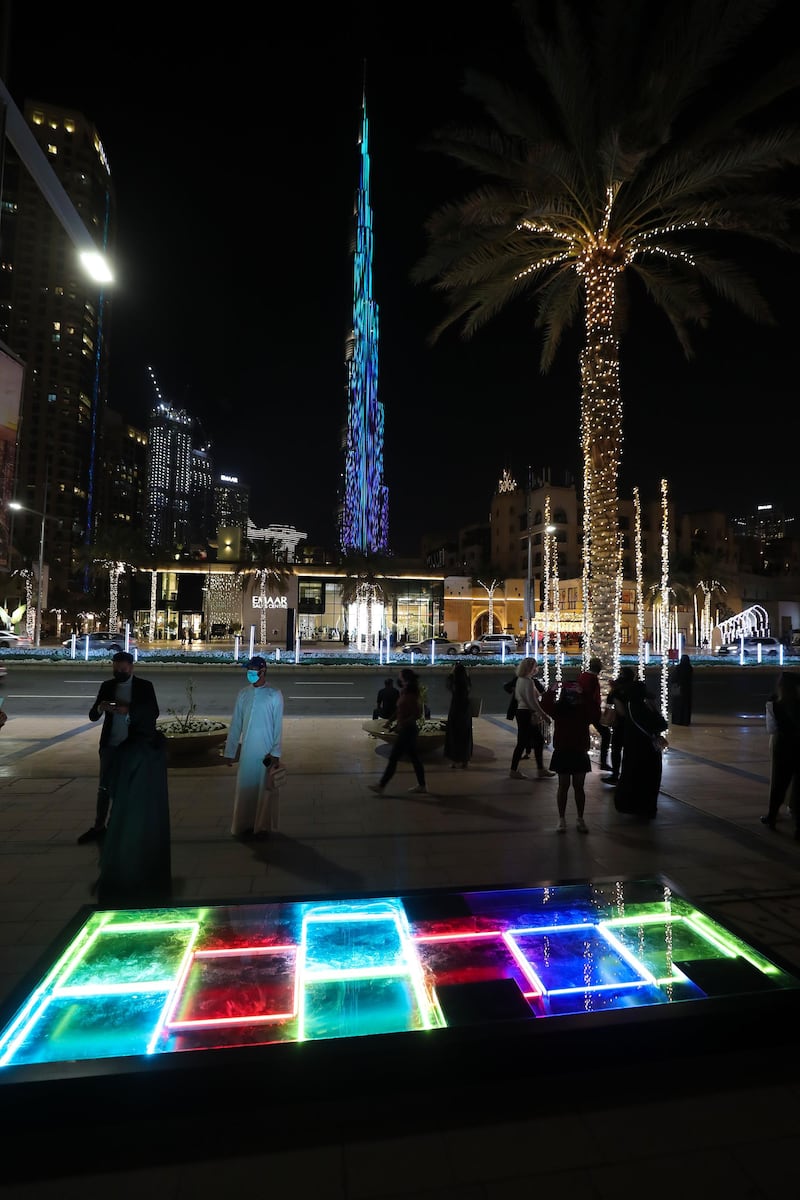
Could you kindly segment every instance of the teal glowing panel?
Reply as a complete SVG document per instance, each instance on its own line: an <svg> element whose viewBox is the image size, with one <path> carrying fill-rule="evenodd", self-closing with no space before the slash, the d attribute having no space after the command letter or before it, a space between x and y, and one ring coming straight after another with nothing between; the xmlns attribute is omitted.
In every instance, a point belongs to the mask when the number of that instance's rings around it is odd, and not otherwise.
<svg viewBox="0 0 800 1200"><path fill-rule="evenodd" d="M422 892L401 896L359 897L90 913L74 935L66 939L14 1008L0 1019L0 1083L51 1062L62 1074L69 1065L267 1045L436 1031L447 1026L514 1020L549 1028L550 1018L591 1019L593 1013L625 1021L637 1009L704 1003L710 999L800 987L800 979L658 880L588 883L499 890Z"/></svg>

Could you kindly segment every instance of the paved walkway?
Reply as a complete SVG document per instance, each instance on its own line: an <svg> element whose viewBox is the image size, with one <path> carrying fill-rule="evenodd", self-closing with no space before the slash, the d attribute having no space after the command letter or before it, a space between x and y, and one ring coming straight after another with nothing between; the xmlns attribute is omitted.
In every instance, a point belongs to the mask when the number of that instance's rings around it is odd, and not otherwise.
<svg viewBox="0 0 800 1200"><path fill-rule="evenodd" d="M589 837L577 834L572 810L566 837L555 836L555 782L508 779L514 728L500 714L475 720L475 756L468 772L454 770L438 755L428 765L429 796L410 795L411 769L401 764L390 796L376 797L368 788L383 767L387 747L368 738L355 718L287 718L283 756L290 775L284 794L281 834L265 843L244 844L229 837L234 772L215 758L202 766L174 766L169 773L176 903L419 888L492 886L665 874L677 890L800 970L800 849L786 815L774 833L759 825L768 789L768 747L762 719L703 718L671 732L657 820L644 825L617 814L596 769L587 781ZM489 1119L477 1124L452 1104L448 1115L427 1111L423 1129L412 1127L379 1098L348 1120L328 1112L299 1149L286 1127L266 1128L258 1113L235 1147L198 1142L164 1160L149 1158L146 1139L137 1138L137 1158L85 1153L90 1133L69 1161L55 1166L37 1157L5 1196L123 1196L149 1188L155 1197L201 1197L270 1181L270 1195L331 1200L384 1197L483 1200L548 1191L564 1197L682 1196L775 1197L784 1200L785 1182L796 1165L796 1115L800 1089L765 1057L762 1087L737 1082L736 1056L758 1048L745 1029L726 1066L717 1060L718 1081L687 1063L678 1095L638 1098L603 1072L566 1113L548 1103L539 1080L525 1107L506 1112L500 1095L471 1098ZM80 907L91 902L90 888L97 874L97 849L75 843L94 815L98 730L83 719L15 717L3 729L0 787L0 1002L4 1001ZM678 1121L681 1139L669 1136Z"/></svg>

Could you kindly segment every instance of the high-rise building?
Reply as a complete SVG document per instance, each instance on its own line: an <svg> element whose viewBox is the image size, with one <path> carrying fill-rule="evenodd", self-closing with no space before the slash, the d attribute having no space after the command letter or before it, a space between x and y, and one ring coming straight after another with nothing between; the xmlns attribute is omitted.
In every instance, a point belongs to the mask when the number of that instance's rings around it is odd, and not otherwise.
<svg viewBox="0 0 800 1200"><path fill-rule="evenodd" d="M340 545L343 551L382 552L388 549L388 492L384 482L383 448L384 442L384 409L378 398L378 307L373 297L373 234L370 195L370 165L366 101L363 97L360 143L360 172L355 211L353 314L352 327L346 346L348 398L343 489L340 510Z"/></svg>
<svg viewBox="0 0 800 1200"><path fill-rule="evenodd" d="M107 398L109 301L101 286L88 280L81 268L75 248L37 186L12 149L7 147L2 193L3 321L8 345L26 364L19 438L16 495L22 504L53 517L45 525L45 556L53 589L65 588L77 573L76 550L92 541L96 524L102 417ZM95 126L77 110L26 100L23 114L39 145L98 247L108 249L114 226L114 197L108 161ZM36 516L20 517L38 527Z"/></svg>
<svg viewBox="0 0 800 1200"><path fill-rule="evenodd" d="M243 537L248 524L249 500L249 486L240 482L237 476L220 474L214 489L214 523L217 528L240 529Z"/></svg>
<svg viewBox="0 0 800 1200"><path fill-rule="evenodd" d="M185 410L175 408L161 400L152 410L149 436L150 450L148 488L147 533L149 546L172 549L180 545L188 548L190 541L190 504L192 473L192 419Z"/></svg>
<svg viewBox="0 0 800 1200"><path fill-rule="evenodd" d="M190 535L193 546L203 549L216 533L214 517L214 479L213 464L210 445L206 444L192 449L190 500Z"/></svg>
<svg viewBox="0 0 800 1200"><path fill-rule="evenodd" d="M110 408L105 408L103 416L97 510L97 525L107 539L123 537L128 545L137 538L144 525L147 506L148 455L148 438L146 432L127 422L121 414Z"/></svg>

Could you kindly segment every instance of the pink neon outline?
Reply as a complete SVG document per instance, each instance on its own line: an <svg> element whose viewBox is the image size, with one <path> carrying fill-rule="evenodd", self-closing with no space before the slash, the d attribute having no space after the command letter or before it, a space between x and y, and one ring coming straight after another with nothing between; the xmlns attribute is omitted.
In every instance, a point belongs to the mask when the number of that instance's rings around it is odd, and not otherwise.
<svg viewBox="0 0 800 1200"><path fill-rule="evenodd" d="M452 941L460 941L472 939L496 937L504 937L503 931L497 930L486 932L474 932L459 934L425 935L417 936L412 936L411 940L415 943L420 943Z"/></svg>
<svg viewBox="0 0 800 1200"><path fill-rule="evenodd" d="M198 959L230 957L240 957L244 955L263 955L279 953L297 953L297 946L289 945L265 946L194 951L176 990L175 999L162 1026L169 1030L185 1030L256 1024L268 1024L292 1018L297 1014L297 975L296 962L293 974L293 1011L285 1013L281 1012L254 1016L223 1018L210 1018L194 1020L175 1020L174 1015L184 991L185 985L193 963Z"/></svg>

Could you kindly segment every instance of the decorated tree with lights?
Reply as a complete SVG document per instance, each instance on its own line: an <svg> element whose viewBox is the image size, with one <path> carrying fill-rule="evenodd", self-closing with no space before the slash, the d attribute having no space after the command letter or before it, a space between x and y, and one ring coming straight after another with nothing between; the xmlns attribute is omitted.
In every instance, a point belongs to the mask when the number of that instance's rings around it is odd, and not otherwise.
<svg viewBox="0 0 800 1200"><path fill-rule="evenodd" d="M619 634L614 618L618 565L618 482L622 444L622 410L619 369L623 314L639 293L660 307L689 358L689 327L706 325L714 292L755 320L771 319L756 283L735 262L743 238L783 250L793 247L789 223L795 202L786 185L785 168L800 158L798 130L774 127L768 105L797 87L797 67L750 51L767 28L774 4L721 0L655 6L643 0L588 2L564 0L549 6L518 0L525 49L533 69L525 89L470 71L464 90L482 106L488 121L435 134L433 146L481 179L474 191L440 209L427 221L428 249L414 271L416 282L431 282L447 299L447 312L431 337L454 325L468 338L516 298L534 298L542 371L550 367L566 328L582 321L580 439L583 460L584 556L591 615L588 625L592 653L614 662Z"/></svg>

